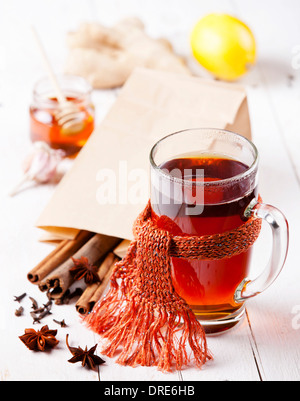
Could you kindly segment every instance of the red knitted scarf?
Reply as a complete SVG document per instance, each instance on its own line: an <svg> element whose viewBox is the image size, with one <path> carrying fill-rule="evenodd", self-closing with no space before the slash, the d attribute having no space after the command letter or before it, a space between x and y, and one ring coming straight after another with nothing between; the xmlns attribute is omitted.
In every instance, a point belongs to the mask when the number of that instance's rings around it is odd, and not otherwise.
<svg viewBox="0 0 300 401"><path fill-rule="evenodd" d="M136 366L157 366L159 370L170 371L174 365L178 371L192 360L199 367L212 358L207 346L205 333L201 325L188 305L176 292L172 284L171 271L171 258L176 257L194 259L217 259L228 258L246 251L255 241L260 233L261 225L261 219L252 218L236 229L222 234L201 236L173 236L167 231L158 228L152 218L152 211L150 201L146 208L136 221L134 227L135 240L131 244L124 259L116 264L112 275L110 289L105 297L95 306L93 310L84 320L88 327L106 339L107 343L101 353L110 357L118 355L117 362L123 365ZM187 345L189 345L191 355L188 354Z"/></svg>

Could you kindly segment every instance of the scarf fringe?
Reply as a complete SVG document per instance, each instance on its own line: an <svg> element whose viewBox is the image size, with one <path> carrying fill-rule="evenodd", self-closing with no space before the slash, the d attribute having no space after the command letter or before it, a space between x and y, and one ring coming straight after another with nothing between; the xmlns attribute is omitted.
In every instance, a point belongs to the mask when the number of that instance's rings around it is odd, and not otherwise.
<svg viewBox="0 0 300 401"><path fill-rule="evenodd" d="M191 361L200 369L212 356L207 347L205 332L193 313L189 308L182 307L174 313L167 305L155 305L138 293L132 283L137 268L134 262L134 258L136 254L136 241L130 247L126 256L122 261L116 264L111 281L111 287L105 298L96 305L91 313L84 318L84 323L92 330L107 340L107 345L100 351L104 356L113 357L118 353L117 363L134 367L138 365L145 366L157 366L162 372L170 372L175 365L176 370L180 370ZM187 345L190 345L190 352L187 351ZM121 284L117 282L121 277Z"/></svg>

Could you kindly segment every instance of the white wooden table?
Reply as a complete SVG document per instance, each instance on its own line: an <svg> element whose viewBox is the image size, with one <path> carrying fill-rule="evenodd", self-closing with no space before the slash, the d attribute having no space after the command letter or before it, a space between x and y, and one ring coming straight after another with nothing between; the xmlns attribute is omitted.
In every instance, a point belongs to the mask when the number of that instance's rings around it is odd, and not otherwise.
<svg viewBox="0 0 300 401"><path fill-rule="evenodd" d="M0 237L1 251L0 274L0 380L7 381L25 380L126 381L183 381L196 380L283 381L300 379L300 206L300 4L298 0L211 0L206 2L197 0L16 0L0 0L0 138L0 209L1 218ZM18 338L26 328L32 327L32 320L28 313L19 319L13 315L18 306L12 298L25 292L43 303L46 297L27 281L26 273L51 250L50 246L39 242L40 232L34 225L55 189L55 185L47 185L23 192L14 198L9 198L6 193L20 176L22 160L30 148L28 129L28 112L33 84L44 72L29 30L30 23L34 23L39 31L58 72L62 70L66 54L64 39L66 32L77 28L80 22L94 20L107 24L113 23L126 16L136 15L143 19L150 35L164 36L171 40L176 50L185 56L190 57L188 38L189 32L198 19L207 13L217 11L233 13L249 24L255 33L258 44L258 63L255 69L240 82L247 86L254 140L260 152L260 191L265 202L273 204L281 209L289 219L291 239L289 255L283 272L271 289L247 303L247 318L238 327L224 335L208 338L209 347L214 355L214 361L206 365L202 371L192 368L166 375L153 368L139 368L122 367L107 358L97 374L67 362L71 356L65 345L65 335L69 333L71 346L93 347L98 338L82 325L73 304L53 307L53 315L43 321L52 328L58 328L59 347L50 353L31 353ZM115 99L115 91L95 91L94 98L99 123ZM270 239L267 231L265 238L258 241L254 264L262 267L268 255ZM62 329L53 323L52 318L67 320L68 328ZM22 304L28 312L31 304L27 296ZM198 73L202 74L201 69L195 66Z"/></svg>

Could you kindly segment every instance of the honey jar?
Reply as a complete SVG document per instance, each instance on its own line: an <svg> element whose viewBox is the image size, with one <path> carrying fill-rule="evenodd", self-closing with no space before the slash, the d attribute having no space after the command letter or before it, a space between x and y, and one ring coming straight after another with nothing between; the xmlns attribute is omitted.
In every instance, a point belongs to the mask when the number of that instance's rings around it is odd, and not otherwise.
<svg viewBox="0 0 300 401"><path fill-rule="evenodd" d="M57 77L61 91L64 95L66 101L63 105L61 101L55 94L52 83L49 78L44 78L37 82L33 91L33 99L30 108L30 134L32 142L41 141L45 142L55 149L63 149L68 157L77 154L85 144L94 129L94 107L91 100L92 89L85 79L77 76L65 75Z"/></svg>

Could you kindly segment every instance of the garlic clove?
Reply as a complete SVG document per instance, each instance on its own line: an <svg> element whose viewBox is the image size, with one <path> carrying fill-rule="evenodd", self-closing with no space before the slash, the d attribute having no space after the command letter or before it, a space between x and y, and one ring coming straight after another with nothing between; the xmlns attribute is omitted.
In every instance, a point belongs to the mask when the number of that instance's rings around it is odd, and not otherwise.
<svg viewBox="0 0 300 401"><path fill-rule="evenodd" d="M50 148L49 145L44 142L36 142L33 146L31 153L27 156L23 163L23 168L24 174L22 178L16 187L10 192L10 196L14 196L20 190L24 183L34 181L39 184L50 182L55 176L57 171L57 167L67 154L62 150L55 150Z"/></svg>

